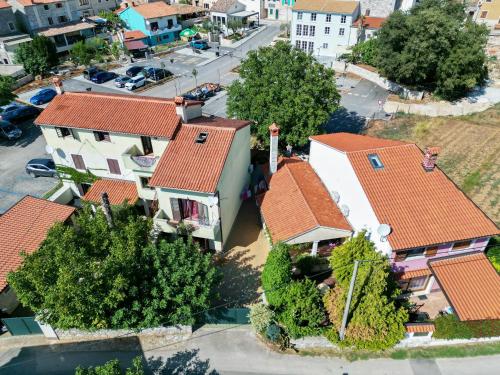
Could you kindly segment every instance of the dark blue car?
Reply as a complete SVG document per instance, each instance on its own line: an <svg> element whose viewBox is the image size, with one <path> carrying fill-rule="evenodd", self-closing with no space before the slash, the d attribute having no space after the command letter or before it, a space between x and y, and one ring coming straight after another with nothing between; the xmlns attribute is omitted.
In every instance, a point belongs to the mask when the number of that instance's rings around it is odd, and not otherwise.
<svg viewBox="0 0 500 375"><path fill-rule="evenodd" d="M7 105L0 107L0 119L11 122L15 122L30 118L35 116L39 114L40 110L35 107L27 105L23 105L16 103L12 103Z"/></svg>
<svg viewBox="0 0 500 375"><path fill-rule="evenodd" d="M50 102L57 94L56 90L50 89L41 89L37 94L30 98L30 103L36 105L44 104Z"/></svg>
<svg viewBox="0 0 500 375"><path fill-rule="evenodd" d="M191 42L190 41L190 46L195 49L204 50L208 49L209 47L207 42L202 40L196 40Z"/></svg>
<svg viewBox="0 0 500 375"><path fill-rule="evenodd" d="M117 76L117 74L113 72L99 72L97 73L91 77L91 81L98 84L106 82L116 78Z"/></svg>

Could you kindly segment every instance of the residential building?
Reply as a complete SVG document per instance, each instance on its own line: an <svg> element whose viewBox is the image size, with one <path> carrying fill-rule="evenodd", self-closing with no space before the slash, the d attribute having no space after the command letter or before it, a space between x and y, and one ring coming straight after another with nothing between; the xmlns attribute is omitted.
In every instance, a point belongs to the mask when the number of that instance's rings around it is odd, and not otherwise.
<svg viewBox="0 0 500 375"><path fill-rule="evenodd" d="M17 269L22 263L22 252L30 254L36 251L45 238L48 231L56 222L69 222L75 210L75 208L30 196L26 196L18 202L0 217L0 236L2 239L0 242L0 270L0 311L10 313L17 307L19 303L15 294L14 290L10 288L7 282L7 277L8 273Z"/></svg>
<svg viewBox="0 0 500 375"><path fill-rule="evenodd" d="M0 0L0 35L6 35L14 33L19 32L18 28L16 25L16 21L14 13L13 13L11 5L5 0Z"/></svg>
<svg viewBox="0 0 500 375"><path fill-rule="evenodd" d="M360 0L360 14L364 16L386 18L399 7L403 10L409 10L414 4L416 0L401 0L401 6L398 0Z"/></svg>
<svg viewBox="0 0 500 375"><path fill-rule="evenodd" d="M95 185L66 182L69 193L66 202L74 196L95 202L105 190L115 204L124 200L142 205L146 214L153 217L159 231L170 234L176 234L178 225L187 224L193 230L192 235L206 248L222 250L241 203L241 195L249 181L250 149L250 128L248 122L214 117L203 117L201 110L202 102L186 101L182 98L164 99L127 95L67 92L57 96L36 120L49 146L54 150L53 155L56 164L67 166L83 172L87 171L103 179Z"/></svg>
<svg viewBox="0 0 500 375"><path fill-rule="evenodd" d="M31 38L28 34L18 33L13 33L8 35L0 36L0 64L15 64L15 52L19 45L23 43L31 42Z"/></svg>
<svg viewBox="0 0 500 375"><path fill-rule="evenodd" d="M264 0L264 7L265 11L264 16L265 18L273 20L278 20L287 23L291 22L292 18L292 8L295 4L295 0Z"/></svg>
<svg viewBox="0 0 500 375"><path fill-rule="evenodd" d="M147 37L146 42L151 46L168 43L178 39L179 33L182 29L176 18L177 12L175 8L163 2L154 2L137 5L137 6L126 4L126 7L119 12L119 17L126 25L128 30L137 30L143 32Z"/></svg>
<svg viewBox="0 0 500 375"><path fill-rule="evenodd" d="M429 147L423 153L415 144L345 133L310 136L311 144L308 162L286 159L274 168L272 155L270 171L277 171L269 178L269 190L260 199L263 220L271 235L272 241L281 240L291 243L313 242L312 253L316 252L326 240L331 248L336 236L340 242L349 235L350 227L354 234L364 231L380 252L388 257L402 289L414 296L442 293L457 312L460 308L466 295L476 294L481 297L490 292L488 306L500 304L500 279L483 254L491 237L500 234L498 227L436 166L438 149ZM463 312L464 320L484 319L487 314ZM456 271L470 260L472 266L466 271ZM500 318L499 308L488 316ZM330 228L326 237L318 229ZM312 234L304 240L300 237Z"/></svg>
<svg viewBox="0 0 500 375"><path fill-rule="evenodd" d="M354 29L357 34L357 41L362 42L375 36L376 32L381 28L383 23L387 18L377 17L363 16L365 17L359 17L353 24Z"/></svg>
<svg viewBox="0 0 500 375"><path fill-rule="evenodd" d="M478 1L474 15L474 20L479 23L485 23L489 28L499 30L500 28L500 0L482 0Z"/></svg>
<svg viewBox="0 0 500 375"><path fill-rule="evenodd" d="M297 48L301 49L306 52L319 56L337 57L346 52L347 48L357 43L357 33L353 26L354 21L358 18L359 12L359 1L316 0L312 1L304 0L296 0L292 13L291 36L291 43Z"/></svg>
<svg viewBox="0 0 500 375"><path fill-rule="evenodd" d="M207 10L210 10L212 6L218 0L192 0L192 5L196 6L201 7Z"/></svg>

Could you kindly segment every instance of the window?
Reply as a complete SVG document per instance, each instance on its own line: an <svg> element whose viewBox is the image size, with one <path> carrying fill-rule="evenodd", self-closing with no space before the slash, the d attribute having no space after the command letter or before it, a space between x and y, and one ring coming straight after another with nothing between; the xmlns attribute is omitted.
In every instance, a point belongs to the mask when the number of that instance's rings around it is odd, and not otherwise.
<svg viewBox="0 0 500 375"><path fill-rule="evenodd" d="M141 187L145 189L154 189L150 186L149 185L150 177L140 177L140 179Z"/></svg>
<svg viewBox="0 0 500 375"><path fill-rule="evenodd" d="M53 25L54 22L53 21L52 17L48 17L48 23L49 25Z"/></svg>
<svg viewBox="0 0 500 375"><path fill-rule="evenodd" d="M340 28L339 31L339 35L342 36L345 34L345 29L344 28Z"/></svg>
<svg viewBox="0 0 500 375"><path fill-rule="evenodd" d="M366 9L365 14L365 16L370 16L370 9Z"/></svg>
<svg viewBox="0 0 500 375"><path fill-rule="evenodd" d="M307 41L302 41L302 48L300 48L304 51L308 50L307 49Z"/></svg>
<svg viewBox="0 0 500 375"><path fill-rule="evenodd" d="M15 25L11 22L8 22L8 26L11 31L15 31L16 27L15 29Z"/></svg>
<svg viewBox="0 0 500 375"><path fill-rule="evenodd" d="M153 32L154 31L158 30L158 22L151 22L150 24L150 28Z"/></svg>
<svg viewBox="0 0 500 375"><path fill-rule="evenodd" d="M205 9L208 9L209 8L209 4L205 3L204 6Z"/></svg>
<svg viewBox="0 0 500 375"><path fill-rule="evenodd" d="M141 141L143 149L144 155L152 154L153 152L153 148L152 144L151 137L143 136L141 136Z"/></svg>
<svg viewBox="0 0 500 375"><path fill-rule="evenodd" d="M481 18L486 18L487 16L488 11L482 11L480 17Z"/></svg>
<svg viewBox="0 0 500 375"><path fill-rule="evenodd" d="M296 40L295 47L299 49L300 49L301 42L298 40Z"/></svg>
<svg viewBox="0 0 500 375"><path fill-rule="evenodd" d="M172 218L175 222L180 222L183 220L189 220L204 225L209 225L208 208L207 206L199 202L194 201L189 199L183 199L171 198Z"/></svg>
<svg viewBox="0 0 500 375"><path fill-rule="evenodd" d="M296 27L296 34L297 36L301 36L302 34L302 26L301 24L297 24Z"/></svg>
<svg viewBox="0 0 500 375"><path fill-rule="evenodd" d="M65 16L63 15L58 17L58 21L59 23L63 23L68 22L68 18Z"/></svg>
<svg viewBox="0 0 500 375"><path fill-rule="evenodd" d="M309 42L308 48L308 52L311 53L313 53L314 47L314 42Z"/></svg>
<svg viewBox="0 0 500 375"><path fill-rule="evenodd" d="M309 32L310 36L315 36L315 26L310 26L309 28Z"/></svg>
<svg viewBox="0 0 500 375"><path fill-rule="evenodd" d="M86 170L86 167L82 156L77 154L72 154L72 159L76 170Z"/></svg>
<svg viewBox="0 0 500 375"><path fill-rule="evenodd" d="M330 33L330 27L325 27L324 33L326 34L324 35L329 35Z"/></svg>
<svg viewBox="0 0 500 375"><path fill-rule="evenodd" d="M452 251L453 250L461 250L466 249L472 246L472 241L468 240L469 241L463 241L455 242L453 245Z"/></svg>
<svg viewBox="0 0 500 375"><path fill-rule="evenodd" d="M107 160L109 171L112 174L116 174L120 175L121 173L119 165L118 160L114 159L107 159Z"/></svg>
<svg viewBox="0 0 500 375"><path fill-rule="evenodd" d="M412 258L419 257L423 256L425 252L425 248L415 248L417 249L413 249L406 251L406 258Z"/></svg>
<svg viewBox="0 0 500 375"><path fill-rule="evenodd" d="M310 17L311 21L316 21L317 15L316 13L311 13Z"/></svg>
<svg viewBox="0 0 500 375"><path fill-rule="evenodd" d="M55 129L58 137L63 138L67 136L73 136L72 130L68 128L60 127L56 127Z"/></svg>
<svg viewBox="0 0 500 375"><path fill-rule="evenodd" d="M400 262L405 260L406 258L406 252L396 252L395 259L394 257L394 262Z"/></svg>
<svg viewBox="0 0 500 375"><path fill-rule="evenodd" d="M62 6L62 3L56 3L56 8L62 8L63 4Z"/></svg>
<svg viewBox="0 0 500 375"><path fill-rule="evenodd" d="M174 26L173 21L172 19L168 19L167 22L167 28L170 29Z"/></svg>
<svg viewBox="0 0 500 375"><path fill-rule="evenodd" d="M303 28L303 34L304 36L308 36L309 32L309 27L306 25L304 25Z"/></svg>
<svg viewBox="0 0 500 375"><path fill-rule="evenodd" d="M205 143L208 137L208 132L200 132L197 136L195 140L196 143L200 143L201 144Z"/></svg>
<svg viewBox="0 0 500 375"><path fill-rule="evenodd" d="M376 154L370 154L369 153L368 158L373 168L378 169L383 168L383 165L378 155Z"/></svg>
<svg viewBox="0 0 500 375"><path fill-rule="evenodd" d="M81 6L87 5L89 4L89 0L79 0L80 7Z"/></svg>
<svg viewBox="0 0 500 375"><path fill-rule="evenodd" d="M332 15L331 14L327 14L326 17L326 22L331 22Z"/></svg>
<svg viewBox="0 0 500 375"><path fill-rule="evenodd" d="M44 9L47 10L49 10L49 5L45 4L47 5L44 5Z"/></svg>
<svg viewBox="0 0 500 375"><path fill-rule="evenodd" d="M110 142L110 136L108 132L106 132L94 131L93 133L96 141L100 142L101 141L105 141Z"/></svg>
<svg viewBox="0 0 500 375"><path fill-rule="evenodd" d="M428 257L432 257L436 255L438 251L439 246L428 246L430 247L426 247L425 252L425 256Z"/></svg>
<svg viewBox="0 0 500 375"><path fill-rule="evenodd" d="M297 20L302 20L303 16L303 13L302 12L298 12L297 15Z"/></svg>
<svg viewBox="0 0 500 375"><path fill-rule="evenodd" d="M342 15L341 17L341 21L339 22L343 23L346 23L346 15Z"/></svg>
<svg viewBox="0 0 500 375"><path fill-rule="evenodd" d="M322 49L328 49L328 43L323 43L322 47L324 48Z"/></svg>
<svg viewBox="0 0 500 375"><path fill-rule="evenodd" d="M420 276L422 277L411 278L409 281L408 285L408 289L413 290L411 291L421 290L425 289L428 279L428 276Z"/></svg>

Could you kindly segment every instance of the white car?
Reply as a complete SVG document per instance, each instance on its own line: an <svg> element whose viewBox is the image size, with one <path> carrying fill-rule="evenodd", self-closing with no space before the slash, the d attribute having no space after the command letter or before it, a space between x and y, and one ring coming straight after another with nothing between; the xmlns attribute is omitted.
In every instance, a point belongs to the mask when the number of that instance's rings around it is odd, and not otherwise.
<svg viewBox="0 0 500 375"><path fill-rule="evenodd" d="M125 85L125 88L131 91L137 88L144 86L146 82L146 78L145 77L141 75L137 75L129 80Z"/></svg>

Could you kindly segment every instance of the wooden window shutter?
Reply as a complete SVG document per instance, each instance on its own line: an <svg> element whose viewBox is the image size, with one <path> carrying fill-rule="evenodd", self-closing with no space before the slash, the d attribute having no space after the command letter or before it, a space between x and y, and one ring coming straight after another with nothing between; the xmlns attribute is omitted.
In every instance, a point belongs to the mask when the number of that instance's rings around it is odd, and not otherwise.
<svg viewBox="0 0 500 375"><path fill-rule="evenodd" d="M103 133L103 140L108 142L112 141L110 139L110 137L109 133L105 132L107 133Z"/></svg>
<svg viewBox="0 0 500 375"><path fill-rule="evenodd" d="M436 255L438 250L438 246L429 246L431 247L427 247L425 251L425 257L432 257Z"/></svg>
<svg viewBox="0 0 500 375"><path fill-rule="evenodd" d="M395 258L394 262L400 262L405 260L407 255L406 252L397 252Z"/></svg>
<svg viewBox="0 0 500 375"><path fill-rule="evenodd" d="M181 215L179 201L177 198L170 198L171 205L172 211L172 219L175 221L180 222L181 220Z"/></svg>
<svg viewBox="0 0 500 375"><path fill-rule="evenodd" d="M107 159L108 166L109 168L109 172L112 174L121 174L120 168L119 165L118 160L114 159Z"/></svg>
<svg viewBox="0 0 500 375"><path fill-rule="evenodd" d="M86 168L82 155L72 154L72 159L76 169L83 170L87 169Z"/></svg>

